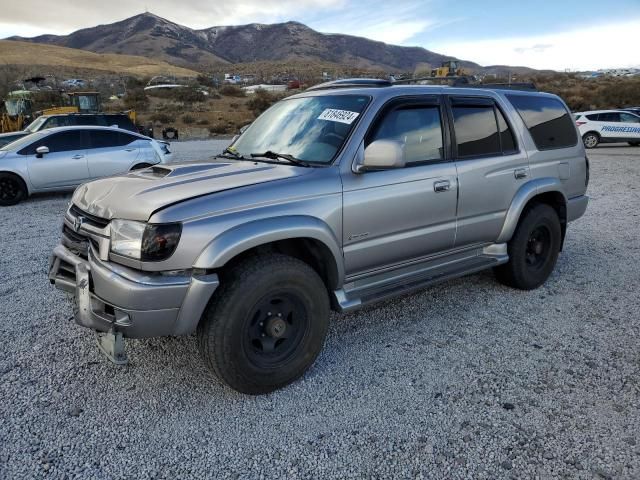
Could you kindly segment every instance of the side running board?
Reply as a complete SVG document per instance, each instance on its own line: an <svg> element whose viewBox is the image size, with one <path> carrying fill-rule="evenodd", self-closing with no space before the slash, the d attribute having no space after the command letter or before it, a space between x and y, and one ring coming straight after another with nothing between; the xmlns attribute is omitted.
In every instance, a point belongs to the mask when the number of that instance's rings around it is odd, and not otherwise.
<svg viewBox="0 0 640 480"><path fill-rule="evenodd" d="M371 275L363 279L348 283L341 289L334 291L334 299L339 311L346 312L380 301L404 294L439 283L494 267L507 262L506 243L468 252L464 256L456 255L448 261L430 261L408 267L400 268L389 273Z"/></svg>

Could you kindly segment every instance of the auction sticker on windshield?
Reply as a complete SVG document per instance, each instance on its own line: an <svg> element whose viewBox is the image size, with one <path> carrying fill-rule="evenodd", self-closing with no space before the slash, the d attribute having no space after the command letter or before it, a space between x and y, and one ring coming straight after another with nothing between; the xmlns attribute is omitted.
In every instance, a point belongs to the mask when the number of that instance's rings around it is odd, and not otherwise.
<svg viewBox="0 0 640 480"><path fill-rule="evenodd" d="M345 110L333 109L325 109L318 118L320 120L325 120L343 123L347 124L351 124L355 120L359 114L358 112L349 111Z"/></svg>

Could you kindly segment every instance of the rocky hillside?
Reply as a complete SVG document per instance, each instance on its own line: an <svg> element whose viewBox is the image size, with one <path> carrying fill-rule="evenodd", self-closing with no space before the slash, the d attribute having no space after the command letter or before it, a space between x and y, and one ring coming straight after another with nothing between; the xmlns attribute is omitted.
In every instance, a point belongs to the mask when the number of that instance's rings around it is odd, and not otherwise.
<svg viewBox="0 0 640 480"><path fill-rule="evenodd" d="M418 47L406 47L390 45L360 37L338 34L326 34L318 32L300 23L294 22L267 25L263 24L252 24L237 26L213 27L197 31L174 23L150 13L144 13L116 23L83 29L65 36L45 35L32 38L12 37L11 39L62 46L100 53L114 53L143 56L191 68L199 68L226 63L247 63L259 61L311 61L336 63L362 68L383 69L389 71L413 71L417 65L439 65L442 61L452 58ZM482 68L471 62L462 62L463 66L473 70Z"/></svg>

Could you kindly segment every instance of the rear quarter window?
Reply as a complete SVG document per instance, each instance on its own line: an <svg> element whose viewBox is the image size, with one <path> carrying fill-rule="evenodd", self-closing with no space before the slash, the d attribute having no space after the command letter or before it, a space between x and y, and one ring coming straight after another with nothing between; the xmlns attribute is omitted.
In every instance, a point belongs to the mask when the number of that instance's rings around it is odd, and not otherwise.
<svg viewBox="0 0 640 480"><path fill-rule="evenodd" d="M538 150L545 150L570 147L577 145L577 135L575 126L571 115L560 101L551 97L527 95L516 95L510 94L506 96L519 113L531 135Z"/></svg>

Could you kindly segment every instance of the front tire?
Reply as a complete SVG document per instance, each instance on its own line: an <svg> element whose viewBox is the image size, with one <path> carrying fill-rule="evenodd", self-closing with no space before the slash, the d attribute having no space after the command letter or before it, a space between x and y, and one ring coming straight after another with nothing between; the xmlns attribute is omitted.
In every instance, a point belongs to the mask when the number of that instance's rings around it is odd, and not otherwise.
<svg viewBox="0 0 640 480"><path fill-rule="evenodd" d="M585 148L589 149L594 148L600 143L600 138L597 133L592 132L588 132L590 133L586 133L583 137L583 143L585 147Z"/></svg>
<svg viewBox="0 0 640 480"><path fill-rule="evenodd" d="M9 206L17 204L28 196L27 188L21 178L16 175L9 173L0 173L0 206Z"/></svg>
<svg viewBox="0 0 640 480"><path fill-rule="evenodd" d="M316 272L307 264L295 258L279 254L271 254L246 258L221 276L221 285L206 310L198 328L198 344L205 363L223 383L240 392L250 394L261 394L270 392L285 386L299 378L313 363L323 347L328 328L329 316L329 300L326 287Z"/></svg>
<svg viewBox="0 0 640 480"><path fill-rule="evenodd" d="M532 206L523 214L514 234L508 245L509 262L496 268L495 272L499 282L511 287L524 290L531 290L539 287L547 280L554 268L559 254L561 242L561 226L557 212L551 206L544 204L540 204Z"/></svg>

